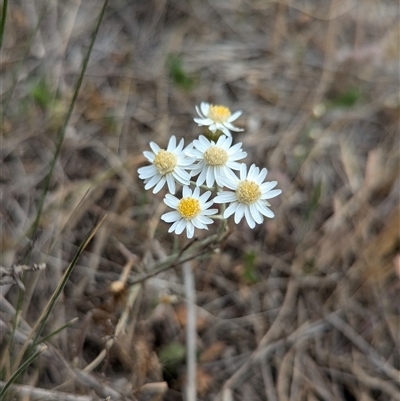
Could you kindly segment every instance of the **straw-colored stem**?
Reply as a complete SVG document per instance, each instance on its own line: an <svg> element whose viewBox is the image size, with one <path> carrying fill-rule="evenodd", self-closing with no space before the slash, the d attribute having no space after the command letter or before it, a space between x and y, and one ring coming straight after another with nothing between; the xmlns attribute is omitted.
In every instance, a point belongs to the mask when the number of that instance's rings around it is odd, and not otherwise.
<svg viewBox="0 0 400 401"><path fill-rule="evenodd" d="M187 309L186 336L186 352L187 374L187 379L185 392L186 398L185 396L186 401L196 401L197 397L197 389L196 382L197 374L196 351L196 340L197 336L196 331L196 298L194 278L191 261L188 261L183 264L183 275Z"/></svg>

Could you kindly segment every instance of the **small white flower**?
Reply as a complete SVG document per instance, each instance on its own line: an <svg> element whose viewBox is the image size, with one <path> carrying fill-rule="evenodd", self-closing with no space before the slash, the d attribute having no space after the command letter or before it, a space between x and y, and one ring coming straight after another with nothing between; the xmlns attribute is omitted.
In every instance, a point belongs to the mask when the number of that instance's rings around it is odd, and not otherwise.
<svg viewBox="0 0 400 401"><path fill-rule="evenodd" d="M166 150L162 149L154 142L150 142L150 146L153 152L147 151L142 152L147 159L152 165L138 168L139 178L144 180L146 190L147 190L155 186L153 193L158 193L167 182L169 191L174 194L176 190L175 181L182 185L189 185L190 181L190 174L184 169L187 169L192 165L195 160L194 158L188 158L183 151L184 142L183 138L176 147L176 140L175 136L171 136Z"/></svg>
<svg viewBox="0 0 400 401"><path fill-rule="evenodd" d="M277 185L277 181L263 182L267 174L267 168L261 170L253 164L250 168L247 175L247 167L243 162L240 168L240 179L230 180L222 178L225 186L234 191L226 191L218 192L218 194L214 199L215 203L231 203L224 213L224 218L227 218L233 214L235 223L238 224L244 216L250 228L254 228L256 224L262 224L264 217L273 218L275 214L267 207L271 205L267 200L277 196L283 192L279 189L272 190Z"/></svg>
<svg viewBox="0 0 400 401"><path fill-rule="evenodd" d="M196 106L195 107L198 114L201 118L194 118L194 121L200 126L208 126L209 130L214 133L218 130L222 131L225 134L229 137L231 136L231 131L240 132L244 130L234 126L232 123L234 121L242 114L242 111L237 111L231 115L230 109L226 107L221 105L213 105L202 101L200 107Z"/></svg>
<svg viewBox="0 0 400 401"><path fill-rule="evenodd" d="M164 213L161 217L162 220L168 223L173 223L168 232L176 231L176 234L181 234L186 227L187 238L192 238L194 234L194 228L203 229L208 229L207 224L213 223L213 219L206 217L217 213L218 209L208 209L213 203L213 201L207 201L211 195L211 191L206 192L200 196L200 190L198 186L193 191L187 186L183 186L182 195L181 200L170 194L167 194L164 199L165 203L175 211Z"/></svg>
<svg viewBox="0 0 400 401"><path fill-rule="evenodd" d="M193 147L186 149L185 153L189 156L197 159L198 163L192 167L192 176L199 175L196 185L201 185L206 182L207 187L211 188L215 182L220 186L224 186L219 178L224 177L235 180L236 176L232 170L240 170L240 163L236 162L248 155L241 148L242 143L238 143L231 147L232 142L232 138L221 135L216 142L210 141L205 136L200 136L198 140L193 140Z"/></svg>

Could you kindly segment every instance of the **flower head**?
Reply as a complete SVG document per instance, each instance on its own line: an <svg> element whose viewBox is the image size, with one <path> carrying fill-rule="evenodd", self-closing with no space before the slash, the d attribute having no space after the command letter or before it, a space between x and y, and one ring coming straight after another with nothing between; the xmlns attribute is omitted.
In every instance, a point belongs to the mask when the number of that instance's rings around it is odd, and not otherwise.
<svg viewBox="0 0 400 401"><path fill-rule="evenodd" d="M234 179L237 177L232 170L240 170L240 163L236 162L248 155L241 148L242 143L238 143L231 147L232 142L232 138L221 135L216 143L207 139L201 135L198 140L193 140L193 147L185 151L187 155L195 158L199 162L192 168L192 177L200 174L195 185L201 185L206 182L207 187L211 188L215 182L220 186L224 186L219 178L224 177Z"/></svg>
<svg viewBox="0 0 400 401"><path fill-rule="evenodd" d="M208 229L207 224L213 223L212 219L208 217L217 213L218 209L208 209L213 203L213 201L207 201L211 195L211 191L206 192L200 196L200 190L198 186L193 191L187 186L183 186L182 194L182 198L179 199L169 193L165 196L164 201L168 206L176 210L162 214L161 219L168 223L173 223L168 232L176 232L176 234L181 234L186 227L186 233L188 238L192 238L194 234L194 228L203 229Z"/></svg>
<svg viewBox="0 0 400 401"><path fill-rule="evenodd" d="M194 121L200 126L208 126L209 130L214 133L219 130L229 137L231 136L231 131L240 132L244 130L234 126L232 123L234 121L242 114L242 111L237 111L231 115L230 109L226 107L221 105L214 105L204 102L202 102L200 106L201 107L195 106L197 112L200 118L194 118Z"/></svg>
<svg viewBox="0 0 400 401"><path fill-rule="evenodd" d="M240 167L240 179L231 180L224 178L221 179L226 187L234 191L226 191L218 192L218 194L214 199L214 203L230 203L224 214L224 218L227 218L233 214L235 223L238 224L244 216L250 228L254 228L256 224L262 224L264 217L273 218L274 214L269 208L270 204L267 200L277 196L283 192L279 189L272 189L277 185L277 181L263 182L267 174L267 169L260 169L253 164L247 174L247 166L243 163Z"/></svg>
<svg viewBox="0 0 400 401"><path fill-rule="evenodd" d="M138 168L139 178L144 180L146 190L155 187L153 193L159 192L163 186L167 183L169 191L174 194L176 190L175 181L182 185L188 185L190 181L190 174L184 169L188 169L193 163L195 159L187 157L183 150L184 142L183 138L176 147L176 140L175 136L171 136L166 150L162 149L154 142L150 142L150 146L153 151L154 152L144 151L143 154L152 165Z"/></svg>

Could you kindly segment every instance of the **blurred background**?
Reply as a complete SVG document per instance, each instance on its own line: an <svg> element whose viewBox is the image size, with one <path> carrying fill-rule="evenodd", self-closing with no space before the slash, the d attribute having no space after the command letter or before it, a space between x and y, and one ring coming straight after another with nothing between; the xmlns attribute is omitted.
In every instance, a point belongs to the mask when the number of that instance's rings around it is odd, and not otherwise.
<svg viewBox="0 0 400 401"><path fill-rule="evenodd" d="M146 163L142 154L151 140L164 147L172 134L188 143L204 132L193 121L196 104L205 101L244 111L236 124L246 131L232 134L248 154L246 162L269 168L267 180L277 180L283 194L271 201L276 217L251 230L243 219L237 227L230 221L231 234L214 250L194 260L197 300L198 391L200 400L217 400L227 388L232 400L259 401L373 401L399 400L400 246L399 231L399 90L400 8L396 0L158 0L110 0L104 14L71 118L63 129L103 3L93 0L18 0L3 4L3 22L6 14L1 55L1 152L0 183L1 265L47 263L45 270L23 274L24 291L11 284L0 286L0 386L15 372L21 347L88 233L106 213L107 217L81 255L42 333L47 335L78 318L47 341L48 349L24 371L6 397L10 400L52 399L97 400L181 400L186 377L185 358L186 307L180 265L137 283L176 249L177 243L160 217L165 210L163 191L156 195L144 190L136 169ZM46 178L56 154L57 158L45 198ZM32 243L32 226L40 228ZM201 239L209 233L196 232ZM27 396L27 385L34 387Z"/></svg>

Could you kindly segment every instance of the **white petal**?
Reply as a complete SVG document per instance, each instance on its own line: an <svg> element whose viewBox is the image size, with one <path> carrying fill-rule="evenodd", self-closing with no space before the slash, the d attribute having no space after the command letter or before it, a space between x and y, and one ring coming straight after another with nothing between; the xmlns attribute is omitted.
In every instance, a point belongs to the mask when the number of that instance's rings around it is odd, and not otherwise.
<svg viewBox="0 0 400 401"><path fill-rule="evenodd" d="M245 217L248 224L250 228L254 228L256 224L250 212L250 211L249 207L246 207L245 210Z"/></svg>
<svg viewBox="0 0 400 401"><path fill-rule="evenodd" d="M214 202L219 203L224 203L233 202L237 200L237 198L235 192L225 191L221 192L220 191L215 199L214 197Z"/></svg>
<svg viewBox="0 0 400 401"><path fill-rule="evenodd" d="M232 122L236 120L242 113L242 111L238 110L240 111L237 111L231 115L228 119L228 122Z"/></svg>
<svg viewBox="0 0 400 401"><path fill-rule="evenodd" d="M174 222L170 228L169 228L168 232L170 233L174 231L175 231L177 226L180 221L179 219L178 221Z"/></svg>
<svg viewBox="0 0 400 401"><path fill-rule="evenodd" d="M225 122L224 124L226 128L227 128L232 131L237 132L243 132L244 130L245 129L239 128L233 125L229 122Z"/></svg>
<svg viewBox="0 0 400 401"><path fill-rule="evenodd" d="M183 186L182 194L183 198L190 197L192 195L192 191L189 186Z"/></svg>
<svg viewBox="0 0 400 401"><path fill-rule="evenodd" d="M224 165L223 172L223 176L226 178L231 181L235 181L237 180L237 176L235 174L229 167L225 166Z"/></svg>
<svg viewBox="0 0 400 401"><path fill-rule="evenodd" d="M221 135L218 139L216 143L217 146L221 148L224 148L224 144L226 139L230 139L231 142L232 140L232 138L228 138L227 136L223 135ZM228 147L229 149L229 144Z"/></svg>
<svg viewBox="0 0 400 401"><path fill-rule="evenodd" d="M200 192L200 188L197 186L196 186L193 191L193 197L197 199L199 199Z"/></svg>
<svg viewBox="0 0 400 401"><path fill-rule="evenodd" d="M174 152L174 154L178 154L182 152L184 145L184 139L182 138L179 143L177 147Z"/></svg>
<svg viewBox="0 0 400 401"><path fill-rule="evenodd" d="M233 170L237 170L236 171L240 170L240 165L242 164L235 161L228 161L226 164L226 166Z"/></svg>
<svg viewBox="0 0 400 401"><path fill-rule="evenodd" d="M206 192L202 194L199 198L199 201L204 204L209 198L211 194L211 191L206 191Z"/></svg>
<svg viewBox="0 0 400 401"><path fill-rule="evenodd" d="M168 212L162 215L161 218L162 220L168 223L171 223L176 221L180 219L181 217L179 213L180 212L174 211L170 211L172 212Z"/></svg>
<svg viewBox="0 0 400 401"><path fill-rule="evenodd" d="M238 185L239 181L236 176L235 180L229 179L225 177L220 177L220 181L223 185L224 186L230 189L235 190L236 190Z"/></svg>
<svg viewBox="0 0 400 401"><path fill-rule="evenodd" d="M223 217L226 218L230 217L231 215L235 213L239 204L237 203L239 202L232 202L225 211Z"/></svg>
<svg viewBox="0 0 400 401"><path fill-rule="evenodd" d="M182 233L186 226L187 222L185 219L181 219L177 224L176 229L175 231L178 235Z"/></svg>
<svg viewBox="0 0 400 401"><path fill-rule="evenodd" d="M218 213L218 209L205 209L207 210L203 210L202 213L203 216L208 216L213 215L217 213Z"/></svg>
<svg viewBox="0 0 400 401"><path fill-rule="evenodd" d="M153 190L154 195L155 194L159 192L163 187L166 181L166 177L164 176L162 176L160 180L157 184Z"/></svg>
<svg viewBox="0 0 400 401"><path fill-rule="evenodd" d="M214 169L212 166L208 166L207 170L206 181L206 186L211 189L215 181Z"/></svg>
<svg viewBox="0 0 400 401"><path fill-rule="evenodd" d="M168 206L174 209L176 209L179 203L179 199L174 196L170 194L166 194L164 199L164 203Z"/></svg>
<svg viewBox="0 0 400 401"><path fill-rule="evenodd" d="M254 181L257 176L258 176L257 167L256 168L255 164L252 164L249 169L247 176L247 179Z"/></svg>
<svg viewBox="0 0 400 401"><path fill-rule="evenodd" d="M145 190L147 190L151 188L157 184L162 177L162 176L158 174L154 176L146 183L145 188Z"/></svg>
<svg viewBox="0 0 400 401"><path fill-rule="evenodd" d="M246 208L244 204L240 203L238 203L235 214L234 218L234 222L237 224L241 221L245 212L245 208Z"/></svg>
<svg viewBox="0 0 400 401"><path fill-rule="evenodd" d="M154 175L158 173L158 172L155 166L151 165L152 166L145 166L138 169L139 177L139 178L144 179L149 178Z"/></svg>
<svg viewBox="0 0 400 401"><path fill-rule="evenodd" d="M172 173L176 180L183 185L189 185L190 181L190 175L184 170L180 168L175 168L175 169Z"/></svg>
<svg viewBox="0 0 400 401"><path fill-rule="evenodd" d="M248 155L247 154L246 152L238 152L230 156L229 157L229 161L236 161L244 158Z"/></svg>
<svg viewBox="0 0 400 401"><path fill-rule="evenodd" d="M247 175L247 165L244 163L242 163L240 167L240 180L245 180Z"/></svg>
<svg viewBox="0 0 400 401"><path fill-rule="evenodd" d="M250 204L250 212L253 218L257 224L261 224L263 222L263 218L256 205L256 204L252 203L254 204Z"/></svg>
<svg viewBox="0 0 400 401"><path fill-rule="evenodd" d="M172 152L175 150L176 146L176 138L173 134L170 138L169 143L168 141L167 151Z"/></svg>
<svg viewBox="0 0 400 401"><path fill-rule="evenodd" d="M261 199L270 199L275 197L281 194L282 192L282 190L278 189L274 190L272 190L266 193L267 194L262 194Z"/></svg>
<svg viewBox="0 0 400 401"><path fill-rule="evenodd" d="M200 109L196 104L195 107L197 113L200 117L204 118L207 116L204 116Z"/></svg>
<svg viewBox="0 0 400 401"><path fill-rule="evenodd" d="M193 167L190 171L191 178L192 177L193 177L197 175L202 171L204 166L200 165L200 163L194 166Z"/></svg>
<svg viewBox="0 0 400 401"><path fill-rule="evenodd" d="M201 185L205 182L207 174L208 168L209 168L208 166L204 166L198 178L197 177L196 185L200 186Z"/></svg>
<svg viewBox="0 0 400 401"><path fill-rule="evenodd" d="M198 158L202 158L203 157L203 153L208 149L210 145L208 144L206 144L198 140L197 140L195 144L194 145L197 150L198 151L192 153Z"/></svg>
<svg viewBox="0 0 400 401"><path fill-rule="evenodd" d="M231 137L231 133L226 126L221 124L217 124L217 128L223 132L223 133L229 137Z"/></svg>
<svg viewBox="0 0 400 401"><path fill-rule="evenodd" d="M201 223L206 225L211 224L215 223L213 222L215 221L210 218L205 216L198 216Z"/></svg>
<svg viewBox="0 0 400 401"><path fill-rule="evenodd" d="M175 194L176 189L175 182L173 175L169 173L169 174L166 175L166 178L169 191L171 194Z"/></svg>
<svg viewBox="0 0 400 401"><path fill-rule="evenodd" d="M211 132L215 133L217 129L217 124L214 123L212 124L208 127Z"/></svg>
<svg viewBox="0 0 400 401"><path fill-rule="evenodd" d="M257 208L261 214L262 213L265 216L269 218L273 218L275 216L274 214L266 205L259 201L258 203L257 201Z"/></svg>
<svg viewBox="0 0 400 401"><path fill-rule="evenodd" d="M187 236L189 239L193 237L194 233L194 225L189 221L188 221L186 226L186 230Z"/></svg>
<svg viewBox="0 0 400 401"><path fill-rule="evenodd" d="M206 126L210 125L214 123L213 120L206 118L207 119L202 119L194 118L194 121L200 126Z"/></svg>
<svg viewBox="0 0 400 401"><path fill-rule="evenodd" d="M156 154L157 154L160 149L160 147L154 142L150 142L150 144L149 144L155 155Z"/></svg>
<svg viewBox="0 0 400 401"><path fill-rule="evenodd" d="M201 216L195 216L191 221L194 226L199 229L207 229L207 225L202 221Z"/></svg>
<svg viewBox="0 0 400 401"><path fill-rule="evenodd" d="M154 153L149 151L144 151L143 153L147 160L152 163L154 161L155 157Z"/></svg>
<svg viewBox="0 0 400 401"><path fill-rule="evenodd" d="M205 136L201 135L200 135L198 139L198 142L206 146L207 150L212 144L212 142L210 142Z"/></svg>
<svg viewBox="0 0 400 401"><path fill-rule="evenodd" d="M271 182L266 182L261 184L260 187L260 191L261 189L262 193L265 193L269 191L277 185L277 181L269 181Z"/></svg>
<svg viewBox="0 0 400 401"><path fill-rule="evenodd" d="M200 107L202 112L205 117L207 117L209 112L210 104L205 102L201 102L201 103Z"/></svg>
<svg viewBox="0 0 400 401"><path fill-rule="evenodd" d="M255 180L256 183L260 185L262 184L267 175L267 169L265 168L263 168L256 179Z"/></svg>

